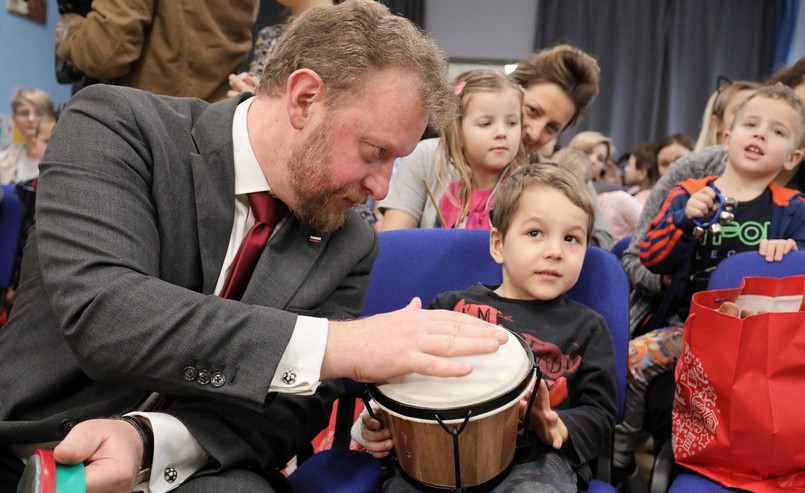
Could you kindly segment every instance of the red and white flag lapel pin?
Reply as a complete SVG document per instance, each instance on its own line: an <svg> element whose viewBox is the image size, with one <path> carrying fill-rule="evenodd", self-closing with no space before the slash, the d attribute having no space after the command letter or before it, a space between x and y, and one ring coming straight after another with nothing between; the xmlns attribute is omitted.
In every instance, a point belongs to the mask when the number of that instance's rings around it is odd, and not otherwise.
<svg viewBox="0 0 805 493"><path fill-rule="evenodd" d="M313 243L321 243L322 240L320 236L311 235L310 237L309 235L309 241Z"/></svg>

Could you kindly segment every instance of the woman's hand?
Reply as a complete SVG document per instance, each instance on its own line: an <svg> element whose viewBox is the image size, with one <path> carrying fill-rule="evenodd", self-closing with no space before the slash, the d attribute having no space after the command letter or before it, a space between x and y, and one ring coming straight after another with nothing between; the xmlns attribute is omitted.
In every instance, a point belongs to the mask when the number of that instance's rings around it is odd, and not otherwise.
<svg viewBox="0 0 805 493"><path fill-rule="evenodd" d="M257 86L259 81L255 76L247 72L243 72L239 74L230 74L228 77L229 84L232 89L227 92L227 97L232 97L243 92L253 92Z"/></svg>

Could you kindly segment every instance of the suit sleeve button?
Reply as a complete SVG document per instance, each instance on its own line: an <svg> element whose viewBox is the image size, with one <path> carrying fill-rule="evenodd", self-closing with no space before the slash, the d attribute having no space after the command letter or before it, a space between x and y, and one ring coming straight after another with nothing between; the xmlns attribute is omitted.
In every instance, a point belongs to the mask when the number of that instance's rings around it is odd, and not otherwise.
<svg viewBox="0 0 805 493"><path fill-rule="evenodd" d="M77 422L76 420L72 419L65 419L60 422L60 427L63 433L67 434L68 433L76 426Z"/></svg>
<svg viewBox="0 0 805 493"><path fill-rule="evenodd" d="M196 380L199 384L204 385L209 384L211 379L211 376L208 370L202 370L198 372L198 374Z"/></svg>
<svg viewBox="0 0 805 493"><path fill-rule="evenodd" d="M218 388L224 385L226 381L226 379L225 375L220 372L215 372L211 377L211 378L210 382L212 386Z"/></svg>
<svg viewBox="0 0 805 493"><path fill-rule="evenodd" d="M188 381L192 381L196 379L197 375L197 371L195 367L191 366L186 366L183 370L183 378Z"/></svg>

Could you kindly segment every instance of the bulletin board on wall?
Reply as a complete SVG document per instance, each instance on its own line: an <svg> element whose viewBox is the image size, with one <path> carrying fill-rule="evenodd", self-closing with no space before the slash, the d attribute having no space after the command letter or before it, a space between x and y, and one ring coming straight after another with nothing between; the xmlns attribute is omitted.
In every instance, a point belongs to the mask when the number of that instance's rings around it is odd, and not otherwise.
<svg viewBox="0 0 805 493"><path fill-rule="evenodd" d="M47 12L47 0L7 0L7 10L12 13L29 19L34 22L42 24L46 24Z"/></svg>
<svg viewBox="0 0 805 493"><path fill-rule="evenodd" d="M12 114L0 113L0 151L5 149L15 142L15 132Z"/></svg>

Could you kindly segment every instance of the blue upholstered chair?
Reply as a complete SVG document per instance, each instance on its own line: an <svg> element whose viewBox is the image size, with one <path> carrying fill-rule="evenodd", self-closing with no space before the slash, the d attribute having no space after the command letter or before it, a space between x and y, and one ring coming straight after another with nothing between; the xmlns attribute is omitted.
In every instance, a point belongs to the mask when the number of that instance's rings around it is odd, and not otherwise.
<svg viewBox="0 0 805 493"><path fill-rule="evenodd" d="M0 313L4 309L5 293L12 283L17 256L21 231L23 212L21 203L15 192L14 185L2 185L2 198L0 202Z"/></svg>
<svg viewBox="0 0 805 493"><path fill-rule="evenodd" d="M631 241L632 236L625 236L615 243L611 251L618 259L622 258L625 251L628 247Z"/></svg>
<svg viewBox="0 0 805 493"><path fill-rule="evenodd" d="M489 232L476 230L430 229L409 229L379 233L380 251L372 273L363 314L367 316L403 308L415 296L419 296L425 306L436 294L444 291L464 289L478 282L497 284L501 282L501 269L489 255ZM351 493L379 491L382 474L381 464L368 454L348 450L349 432L354 412L354 397L360 393L359 386L347 382L348 396L339 402L334 449L320 452L301 464L289 478L296 493ZM622 418L625 399L628 340L628 280L620 262L609 252L591 246L587 254L578 283L569 293L570 297L587 305L604 316L612 333L617 358L618 422ZM611 456L600 459L596 480L592 482L588 492L616 491L609 483Z"/></svg>
<svg viewBox="0 0 805 493"><path fill-rule="evenodd" d="M709 290L734 288L740 286L744 277L782 277L805 274L805 251L794 251L784 256L781 262L767 262L757 251L739 253L727 258L718 264L707 285ZM671 445L669 441L662 446L655 460L650 483L650 493L683 493L690 492L715 493L727 493L734 490L723 486L701 475L683 468L674 463Z"/></svg>

